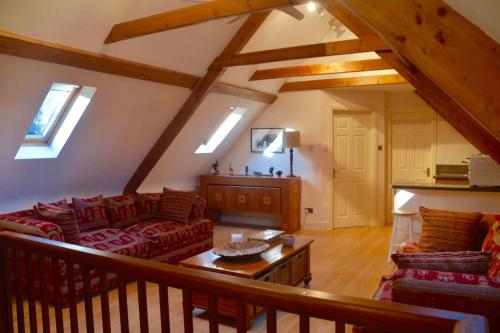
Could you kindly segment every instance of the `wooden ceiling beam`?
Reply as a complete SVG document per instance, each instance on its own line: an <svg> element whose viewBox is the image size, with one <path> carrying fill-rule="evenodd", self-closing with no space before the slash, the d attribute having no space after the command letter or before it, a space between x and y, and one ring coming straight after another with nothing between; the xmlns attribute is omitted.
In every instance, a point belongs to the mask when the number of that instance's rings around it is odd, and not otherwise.
<svg viewBox="0 0 500 333"><path fill-rule="evenodd" d="M193 75L158 67L130 61L93 52L86 51L15 34L3 31L0 31L0 53L25 58L75 67L98 72L154 82L193 89L200 77ZM270 101L277 98L277 96L251 89L243 87L236 89L230 84L219 82L222 91L229 95L234 94L236 96L253 100L258 99L263 102ZM233 88L223 89L226 85Z"/></svg>
<svg viewBox="0 0 500 333"><path fill-rule="evenodd" d="M500 163L500 142L478 122L474 119L458 104L452 99L431 80L418 69L410 63L403 65L396 54L390 52L383 58L389 63L391 63L397 67L397 71L403 75L416 89L416 93L432 108L454 128L466 138L474 146L481 152L487 154Z"/></svg>
<svg viewBox="0 0 500 333"><path fill-rule="evenodd" d="M249 88L243 87L237 85L220 82L216 82L212 87L211 92L243 98L248 100L252 100L265 103L270 104L274 103L278 97L274 94L272 94Z"/></svg>
<svg viewBox="0 0 500 333"><path fill-rule="evenodd" d="M355 13L375 31L388 42L394 52L408 60L469 112L471 116L481 122L500 141L500 62L500 45L494 40L465 18L442 0L419 0L389 1L341 0L351 11Z"/></svg>
<svg viewBox="0 0 500 333"><path fill-rule="evenodd" d="M224 68L215 70L208 70L206 75L198 81L192 93L150 150L133 175L125 187L124 193L130 193L136 191L172 143L204 100L207 95L213 88L217 81L224 72ZM228 56L239 53L264 22L270 13L270 11L252 13L223 51L221 56Z"/></svg>
<svg viewBox="0 0 500 333"><path fill-rule="evenodd" d="M397 71L417 89L417 93L420 97L473 145L481 152L489 155L500 164L500 141L487 129L473 117L455 100L450 97L443 89L436 84L425 74L409 61L394 53L381 51L377 53L382 59ZM322 5L333 15L343 23L350 30L359 37L367 37L376 35L376 33L369 27L357 16L340 0L321 0Z"/></svg>
<svg viewBox="0 0 500 333"><path fill-rule="evenodd" d="M406 83L408 82L399 74L390 74L388 75L380 75L366 76L352 77L317 80L287 82L280 88L279 92L284 92L299 91L321 89L326 89L346 87L367 86Z"/></svg>
<svg viewBox="0 0 500 333"><path fill-rule="evenodd" d="M381 59L369 59L365 60L351 61L325 64L320 64L286 67L258 70L251 76L250 81L295 77L308 76L332 74L355 72L377 70L391 69L392 68Z"/></svg>
<svg viewBox="0 0 500 333"><path fill-rule="evenodd" d="M160 32L221 18L275 8L297 4L305 3L307 0L214 0L209 2L181 8L150 16L117 24L112 28L105 41L106 44L159 32Z"/></svg>
<svg viewBox="0 0 500 333"><path fill-rule="evenodd" d="M20 57L75 67L104 73L157 82L166 84L188 88L193 88L199 77L192 75L162 68L148 65L102 54L83 50L19 35L0 30L0 53Z"/></svg>
<svg viewBox="0 0 500 333"><path fill-rule="evenodd" d="M217 69L234 66L240 66L280 61L330 56L375 51L385 50L389 49L386 43L380 37L368 37L370 38L357 39L315 44L275 49L247 53L239 54L230 57L221 55L211 64L210 69Z"/></svg>

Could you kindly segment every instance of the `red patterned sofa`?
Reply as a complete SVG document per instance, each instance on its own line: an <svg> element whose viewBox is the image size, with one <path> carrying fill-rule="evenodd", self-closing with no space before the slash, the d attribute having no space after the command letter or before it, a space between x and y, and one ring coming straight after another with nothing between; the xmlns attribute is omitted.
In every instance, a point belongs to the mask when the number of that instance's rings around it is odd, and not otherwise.
<svg viewBox="0 0 500 333"><path fill-rule="evenodd" d="M122 227L106 225L94 230L80 231L80 240L74 244L89 248L171 264L176 264L181 260L213 248L213 221L204 218L204 213L206 209L206 201L197 195L195 202L192 206L188 223L179 223L167 219L155 217L155 213L158 209L150 206L148 211L137 209L137 223ZM59 224L40 220L34 209L0 215L0 231L11 231L58 241L65 242L65 234ZM60 300L64 305L68 305L68 290L66 276L67 272L66 265L61 262L59 266L61 277ZM83 295L83 281L81 269L75 265L76 295L80 299ZM54 291L52 287L52 276L47 266L45 278L48 283L49 300L54 301ZM91 287L94 292L99 290L99 273L91 271ZM116 277L108 274L108 287L116 287ZM105 203L115 200L123 200L123 195L103 199ZM39 294L39 274L35 273L35 291ZM146 195L160 198L161 193L150 193ZM25 262L24 258L20 256L21 268ZM38 261L32 266L38 268ZM68 207L74 207L70 203ZM105 214L109 215L107 209ZM37 261L36 256L33 261Z"/></svg>
<svg viewBox="0 0 500 333"><path fill-rule="evenodd" d="M429 249L422 249L423 242L435 241L439 238L421 240L419 244L402 244L398 252L392 255L393 260L396 264L398 269L392 275L383 277L379 286L373 297L375 300L389 301L482 315L488 319L490 332L500 332L500 270L500 216L479 214L478 225L471 241L472 247L464 251L450 252L433 252ZM460 229L462 235L466 234L464 224L458 216L453 225L455 229ZM371 331L356 327L353 332L360 333L367 333ZM434 211L423 208L421 211L440 214L447 211ZM439 223L447 221L442 215L435 219ZM435 224L431 226L433 233L441 226ZM464 242L457 236L449 242ZM442 228L439 232L446 232Z"/></svg>

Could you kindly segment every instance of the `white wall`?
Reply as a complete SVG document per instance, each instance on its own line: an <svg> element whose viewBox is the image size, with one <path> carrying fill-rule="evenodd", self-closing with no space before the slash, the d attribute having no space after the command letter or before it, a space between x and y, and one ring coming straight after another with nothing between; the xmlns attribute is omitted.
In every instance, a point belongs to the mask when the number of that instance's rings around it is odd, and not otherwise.
<svg viewBox="0 0 500 333"><path fill-rule="evenodd" d="M0 55L0 213L29 207L36 201L48 201L64 197L120 193L143 158L190 93L185 89L8 56ZM102 43L113 24L191 4L180 0L116 1L76 0L68 1L46 0L0 0L0 29L66 45L199 75L203 75L208 64L217 56L244 21L226 25L227 19L219 20L106 45ZM246 164L254 165L260 169L267 169L271 163L248 153L248 130L237 141L229 153L225 154L232 142L267 106L258 103L211 94L143 184L142 189L157 190L167 183L186 188L192 187L197 174L206 172L208 165L218 157L234 161L241 168ZM99 89L58 159L15 161L14 157L26 131L52 82L56 81L93 86ZM383 91L364 92L359 90L282 94L277 102L257 120L254 126L281 126L302 129L304 143L325 144L327 140L326 112L333 107L369 108L378 112L379 143L384 143ZM244 50L248 52L270 48L307 44L337 39L328 26L328 14L321 18L315 13L304 11L305 19L299 22L275 10ZM297 158L298 171L304 176L304 205L316 208L310 221L323 222L328 220L329 203L325 195L325 178L329 175L327 154L320 149L310 153L301 149ZM194 148L206 139L206 135L230 104L249 108L249 115L212 157L193 156ZM493 0L481 1L481 6L470 5L466 0L448 0L462 12L468 14L492 35L496 36L499 25L494 10L483 10L499 5ZM248 83L248 79L255 69L277 66L272 64L239 67L226 70L223 80L272 92L277 91L283 80ZM271 164L283 169L287 167L287 155L276 155ZM308 60L312 62L346 60L342 56ZM379 163L378 176L383 179L385 170ZM279 62L283 66L302 62ZM341 39L353 38L348 31Z"/></svg>
<svg viewBox="0 0 500 333"><path fill-rule="evenodd" d="M36 201L48 201L65 197L121 193L127 181L144 155L147 147L151 146L187 97L189 90L145 81L131 79L9 56L0 55L0 178L0 212L7 212L31 207ZM24 138L24 136L45 96L53 82L72 83L96 87L97 91L83 116L57 159L35 160L13 160Z"/></svg>
<svg viewBox="0 0 500 333"><path fill-rule="evenodd" d="M144 192L161 190L163 186L167 185L171 188L189 190L194 190L197 175L207 173L211 164L224 155L238 136L254 119L268 105L258 102L250 101L235 97L210 93L188 123L156 165L140 187L139 191ZM207 141L214 130L218 127L231 106L248 108L242 119L213 153L209 154L193 154L199 145Z"/></svg>
<svg viewBox="0 0 500 333"><path fill-rule="evenodd" d="M302 177L303 182L302 199L302 212L305 207L310 207L314 209L314 214L308 216L305 227L311 229L331 229L330 217L331 201L329 196L331 179L330 160L330 128L331 114L333 109L371 110L377 113L378 143L384 145L384 92L355 90L336 90L334 91L309 91L281 94L277 102L266 110L249 127L275 127L292 128L301 132L301 149L295 150L294 159L294 173ZM289 173L289 153L279 154L269 157L259 154L250 152L250 128L248 128L235 143L231 149L223 158L223 166L232 163L236 173L243 173L245 165L249 165L251 173L255 170L266 172L270 166L274 166L276 170L283 170L285 175ZM377 178L382 186L379 193L374 193L378 198L378 212L379 222L383 223L384 206L383 193L383 182L385 175L383 157L384 151L379 153L381 158L378 165ZM314 147L312 151L307 150L309 145Z"/></svg>

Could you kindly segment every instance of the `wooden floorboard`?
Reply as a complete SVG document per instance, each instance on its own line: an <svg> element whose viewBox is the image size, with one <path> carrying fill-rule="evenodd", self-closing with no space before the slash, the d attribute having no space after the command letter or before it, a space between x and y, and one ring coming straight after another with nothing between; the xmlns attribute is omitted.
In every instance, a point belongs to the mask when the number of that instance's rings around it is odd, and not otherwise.
<svg viewBox="0 0 500 333"><path fill-rule="evenodd" d="M390 227L357 227L340 229L332 231L300 231L296 234L313 238L311 263L312 279L309 288L345 295L370 298L377 287L382 275L390 273L391 268L387 261L387 253L389 245ZM157 285L147 284L149 327L150 332L161 332L158 290ZM181 291L169 287L169 295L171 327L172 332L183 332L182 299ZM136 332L140 331L138 311L137 288L136 284L127 285L130 332ZM278 312L277 328L279 332L298 332L299 326L299 316ZM217 226L213 240L216 245L228 240L231 233L242 232L247 235L255 231L247 228L224 226ZM112 332L120 332L119 306L117 290L112 290L109 296ZM195 310L194 319L194 332L209 332L207 316L202 310ZM321 320L311 319L311 332L333 332L333 324ZM99 298L95 296L93 300L95 331L102 332L102 325ZM266 331L265 315L261 313L250 332L262 333ZM234 323L230 320L221 318L220 333L235 332ZM79 332L85 332L84 303L79 303L78 308ZM69 332L69 309L64 309L64 316L65 332ZM40 304L37 303L38 331L42 333ZM56 332L53 319L51 325L51 332ZM52 307L49 312L52 320L54 311ZM27 326L29 319L26 315L25 320ZM28 304L25 304L26 314Z"/></svg>

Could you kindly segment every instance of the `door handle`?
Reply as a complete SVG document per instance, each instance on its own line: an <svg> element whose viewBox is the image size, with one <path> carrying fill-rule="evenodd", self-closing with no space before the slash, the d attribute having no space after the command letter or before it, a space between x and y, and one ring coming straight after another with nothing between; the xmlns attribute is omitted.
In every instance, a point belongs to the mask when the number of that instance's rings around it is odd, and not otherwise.
<svg viewBox="0 0 500 333"><path fill-rule="evenodd" d="M332 170L332 177L335 178L336 178L336 170L334 167Z"/></svg>
<svg viewBox="0 0 500 333"><path fill-rule="evenodd" d="M430 177L430 170L431 172L430 167L428 167L424 170L424 174L425 173L427 177Z"/></svg>

